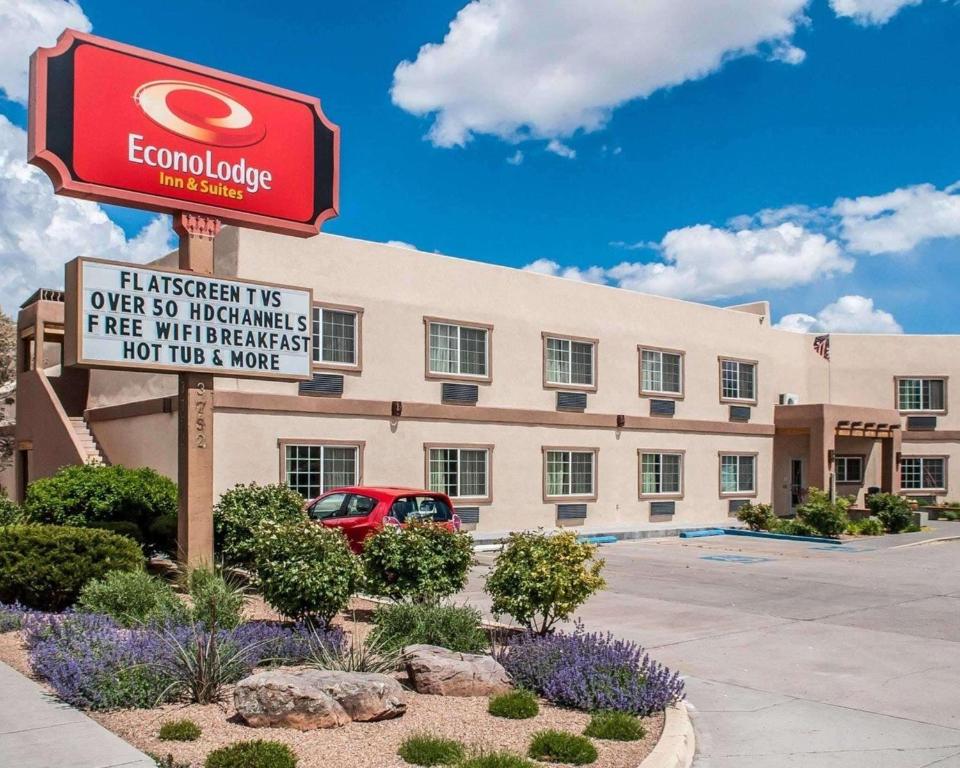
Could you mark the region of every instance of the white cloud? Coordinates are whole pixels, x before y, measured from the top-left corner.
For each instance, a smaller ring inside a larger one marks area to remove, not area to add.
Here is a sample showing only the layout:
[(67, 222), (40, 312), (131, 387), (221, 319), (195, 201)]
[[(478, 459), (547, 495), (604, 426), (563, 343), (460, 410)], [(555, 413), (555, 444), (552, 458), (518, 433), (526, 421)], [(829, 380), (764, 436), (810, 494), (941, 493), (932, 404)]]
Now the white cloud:
[(857, 295), (846, 295), (823, 308), (816, 316), (800, 313), (785, 315), (775, 327), (785, 330), (802, 333), (819, 332), (885, 333), (891, 334), (902, 333), (903, 329), (891, 313), (876, 308), (872, 299)]
[(923, 0), (830, 0), (830, 5), (836, 15), (840, 17), (849, 17), (861, 26), (882, 25), (886, 23), (904, 7), (919, 5)]
[(524, 153), (518, 148), (515, 153), (511, 156), (507, 158), (506, 162), (511, 165), (517, 166), (523, 163), (524, 157)]
[(882, 195), (840, 199), (833, 206), (832, 212), (840, 218), (841, 232), (852, 250), (871, 254), (898, 253), (906, 252), (931, 239), (960, 236), (960, 183), (939, 190), (930, 183), (897, 189)]
[(576, 267), (563, 267), (555, 261), (545, 258), (541, 258), (523, 267), (524, 270), (547, 275), (556, 276), (583, 282), (602, 284), (606, 282), (605, 270), (600, 267), (592, 267), (582, 270)]
[(562, 142), (556, 139), (551, 139), (546, 146), (547, 151), (566, 159), (576, 159), (576, 151)]
[(742, 295), (762, 290), (781, 289), (852, 271), (853, 261), (844, 255), (839, 244), (820, 233), (810, 231), (795, 223), (783, 223), (773, 227), (733, 230), (704, 225), (697, 225), (667, 232), (661, 243), (662, 260), (654, 262), (624, 262), (606, 271), (622, 288), (688, 299), (715, 299)]
[(28, 74), (30, 54), (38, 47), (53, 45), (61, 32), (68, 27), (89, 33), (92, 26), (79, 5), (73, 0), (0, 0), (0, 76), (0, 89), (8, 99), (25, 103), (28, 97)]
[(410, 250), (418, 250), (416, 246), (407, 242), (398, 240), (390, 240), (385, 242), (386, 245)]
[(442, 42), (422, 45), (414, 61), (402, 61), (395, 70), (391, 94), (395, 104), (413, 114), (434, 116), (428, 136), (437, 147), (464, 146), (474, 134), (490, 134), (508, 140), (527, 138), (557, 139), (601, 128), (618, 105), (715, 72), (731, 58), (760, 53), (796, 63), (803, 58), (790, 42), (809, 0), (740, 0), (735, 11), (725, 0), (485, 0), (471, 0), (454, 18)]
[(173, 235), (166, 217), (156, 217), (134, 238), (128, 239), (119, 226), (111, 221), (101, 207), (91, 202), (54, 195), (50, 181), (40, 170), (26, 164), (26, 133), (0, 114), (0, 307), (13, 315), (20, 303), (39, 287), (54, 288), (63, 286), (63, 266), (66, 261), (81, 255), (143, 263), (159, 257), (173, 248)]
[(806, 52), (802, 49), (786, 41), (780, 41), (774, 46), (769, 58), (774, 61), (778, 61), (790, 65), (800, 65), (806, 58)]

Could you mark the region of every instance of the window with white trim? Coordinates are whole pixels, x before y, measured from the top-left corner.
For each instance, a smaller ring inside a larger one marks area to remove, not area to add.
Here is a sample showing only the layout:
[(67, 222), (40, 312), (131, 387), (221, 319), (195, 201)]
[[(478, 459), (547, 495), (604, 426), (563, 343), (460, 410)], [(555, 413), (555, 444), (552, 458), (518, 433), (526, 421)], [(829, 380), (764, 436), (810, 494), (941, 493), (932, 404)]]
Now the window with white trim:
[(446, 375), (488, 377), (488, 329), (470, 326), (431, 321), (429, 325), (429, 372), (433, 374)]
[(862, 456), (836, 456), (834, 470), (835, 478), (837, 483), (854, 483), (858, 484), (863, 482), (863, 465), (864, 461)]
[(484, 499), (489, 497), (489, 449), (483, 448), (436, 447), (428, 449), (428, 466), (429, 490), (444, 493), (451, 498), (464, 499)]
[(359, 446), (313, 444), (284, 444), (285, 482), (291, 489), (296, 491), (306, 498), (313, 498), (329, 490), (340, 487), (352, 486), (358, 484), (359, 464)]
[(546, 380), (549, 385), (594, 386), (595, 351), (595, 343), (590, 341), (581, 341), (565, 338), (547, 336), (545, 340), (545, 352)]
[(941, 457), (902, 457), (900, 466), (901, 486), (902, 490), (942, 490), (946, 489), (945, 459)]
[(679, 453), (642, 453), (640, 461), (640, 486), (642, 495), (679, 495), (682, 491), (682, 475), (683, 455)]
[(315, 305), (313, 309), (312, 333), (313, 337), (313, 363), (318, 364), (353, 366), (358, 365), (358, 312), (342, 309), (336, 309)]
[(663, 394), (676, 395), (682, 394), (683, 389), (682, 372), (683, 356), (677, 353), (651, 349), (641, 349), (641, 391)]
[(944, 411), (946, 382), (943, 378), (898, 378), (898, 411)]
[(754, 493), (756, 489), (756, 456), (744, 454), (722, 454), (720, 458), (720, 489), (722, 494), (739, 494)]
[(584, 451), (556, 449), (546, 451), (545, 468), (545, 491), (547, 497), (594, 497), (596, 455), (595, 451)]
[(724, 359), (721, 362), (721, 399), (732, 400), (755, 401), (756, 397), (756, 363)]

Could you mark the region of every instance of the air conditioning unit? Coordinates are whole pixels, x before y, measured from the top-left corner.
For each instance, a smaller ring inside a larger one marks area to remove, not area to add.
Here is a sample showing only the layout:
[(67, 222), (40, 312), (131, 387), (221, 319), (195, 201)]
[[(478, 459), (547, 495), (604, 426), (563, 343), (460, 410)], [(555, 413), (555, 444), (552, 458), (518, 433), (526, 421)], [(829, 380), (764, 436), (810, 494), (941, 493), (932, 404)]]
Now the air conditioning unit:
[(797, 405), (800, 403), (800, 399), (799, 395), (792, 393), (783, 393), (779, 395), (779, 405)]

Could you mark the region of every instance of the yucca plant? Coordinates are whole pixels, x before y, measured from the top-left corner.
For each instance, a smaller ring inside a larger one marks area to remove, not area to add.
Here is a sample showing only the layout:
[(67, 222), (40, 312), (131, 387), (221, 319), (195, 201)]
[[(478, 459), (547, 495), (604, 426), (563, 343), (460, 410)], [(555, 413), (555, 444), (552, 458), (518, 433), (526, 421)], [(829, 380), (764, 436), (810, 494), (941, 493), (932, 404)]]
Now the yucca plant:
[(310, 653), (308, 663), (320, 669), (340, 671), (390, 674), (398, 668), (403, 656), (400, 650), (391, 647), (388, 643), (377, 639), (376, 635), (370, 635), (364, 640), (359, 639), (356, 619), (349, 641), (341, 644), (331, 644), (328, 639), (314, 631), (310, 644)]

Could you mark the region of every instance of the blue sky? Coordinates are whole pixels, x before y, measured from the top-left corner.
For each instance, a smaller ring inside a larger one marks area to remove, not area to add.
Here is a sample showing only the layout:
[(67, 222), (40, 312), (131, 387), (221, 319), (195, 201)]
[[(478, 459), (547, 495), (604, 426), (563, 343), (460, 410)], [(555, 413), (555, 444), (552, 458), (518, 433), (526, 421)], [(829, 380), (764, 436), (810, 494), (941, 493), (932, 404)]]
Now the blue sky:
[[(960, 194), (949, 186), (960, 180), (960, 70), (956, 60), (960, 7), (951, 0), (743, 0), (738, 14), (770, 17), (770, 24), (729, 28), (700, 15), (698, 3), (676, 0), (670, 13), (684, 13), (674, 39), (647, 39), (644, 30), (659, 21), (651, 1), (634, 34), (619, 38), (624, 2), (605, 19), (581, 11), (592, 4), (556, 0), (556, 6), (580, 6), (533, 25), (511, 6), (522, 0), (482, 0), (510, 43), (472, 54), (462, 38), (471, 32), (469, 13), (460, 19), (461, 37), (444, 39), (467, 0), (358, 0), (348, 3), (81, 0), (80, 9), (98, 34), (316, 95), (342, 131), (341, 213), (324, 231), (379, 241), (399, 240), (419, 248), (474, 259), (570, 275), (724, 305), (768, 297), (776, 317), (803, 312), (800, 330), (903, 330), (937, 333), (960, 331), (956, 255), (960, 242)], [(565, 65), (588, 84), (584, 91), (524, 95), (524, 86)], [(141, 212), (105, 208), (130, 239), (154, 218)], [(626, 46), (624, 56), (575, 55), (582, 32), (588, 46)], [(26, 125), (23, 107), (0, 92), (0, 112), (16, 126)], [(713, 65), (683, 61), (694, 46), (712, 46), (721, 54)], [(876, 206), (864, 201), (841, 214), (835, 200), (879, 197), (918, 186)], [(391, 99), (396, 67), (413, 61), (401, 95)], [(428, 42), (442, 45), (431, 61), (418, 60), (418, 50)], [(444, 113), (459, 127), (426, 135)], [(829, 307), (846, 295), (873, 302), (852, 307)], [(23, 0), (58, 10), (63, 0)], [(650, 270), (650, 263), (668, 267), (665, 275)]]

